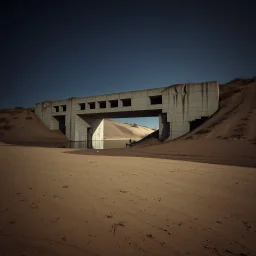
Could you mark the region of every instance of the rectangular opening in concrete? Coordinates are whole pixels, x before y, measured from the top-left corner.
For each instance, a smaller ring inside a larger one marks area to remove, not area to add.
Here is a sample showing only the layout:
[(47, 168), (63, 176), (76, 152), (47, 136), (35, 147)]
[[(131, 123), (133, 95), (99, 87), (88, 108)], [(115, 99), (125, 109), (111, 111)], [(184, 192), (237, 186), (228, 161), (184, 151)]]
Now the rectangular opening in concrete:
[(92, 147), (92, 140), (93, 132), (92, 127), (87, 127), (87, 148), (91, 149)]
[(159, 115), (159, 138), (161, 141), (165, 141), (164, 140), (169, 138), (170, 134), (170, 122), (168, 122), (167, 113), (163, 113)]
[(197, 128), (197, 127), (201, 125), (208, 119), (210, 118), (204, 116), (198, 119), (194, 119), (196, 120), (189, 122), (190, 124), (190, 131), (192, 131)]
[(90, 102), (88, 103), (90, 108), (91, 109), (95, 109), (95, 102)]
[(132, 106), (131, 105), (131, 98), (126, 98), (128, 99), (121, 99), (123, 106), (124, 107)]
[(150, 100), (150, 104), (153, 105), (163, 104), (162, 103), (162, 95), (159, 95), (155, 96), (149, 96)]
[(113, 108), (117, 108), (118, 106), (118, 100), (109, 100), (110, 104), (110, 107)]
[(78, 104), (79, 106), (79, 110), (85, 110), (85, 103), (80, 103)]
[(99, 108), (102, 109), (106, 108), (106, 101), (101, 101), (97, 102), (99, 103)]
[(66, 132), (66, 126), (65, 119), (65, 115), (62, 115), (58, 116), (54, 116), (54, 118), (58, 121), (57, 126), (56, 128), (60, 130), (65, 136)]
[(66, 112), (66, 105), (61, 105), (61, 110), (64, 112)]
[(54, 106), (54, 110), (55, 112), (59, 112), (59, 106)]

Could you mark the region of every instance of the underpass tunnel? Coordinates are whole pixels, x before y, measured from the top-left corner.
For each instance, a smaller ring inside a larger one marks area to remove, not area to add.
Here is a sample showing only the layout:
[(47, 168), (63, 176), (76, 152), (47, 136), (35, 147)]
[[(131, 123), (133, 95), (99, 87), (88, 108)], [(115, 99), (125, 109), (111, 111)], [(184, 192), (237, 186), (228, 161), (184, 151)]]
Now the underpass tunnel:
[(61, 115), (59, 116), (53, 116), (53, 119), (51, 124), (52, 128), (52, 130), (60, 130), (65, 136), (66, 134), (66, 128), (65, 115)]

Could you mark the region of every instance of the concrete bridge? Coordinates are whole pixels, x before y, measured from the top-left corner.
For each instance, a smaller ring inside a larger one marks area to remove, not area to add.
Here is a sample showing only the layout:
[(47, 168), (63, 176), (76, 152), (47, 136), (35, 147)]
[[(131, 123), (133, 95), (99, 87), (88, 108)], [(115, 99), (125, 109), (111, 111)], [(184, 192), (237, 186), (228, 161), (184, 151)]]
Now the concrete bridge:
[(70, 141), (92, 141), (92, 143), (102, 143), (96, 147), (101, 149), (103, 145), (104, 131), (104, 118), (146, 117), (155, 116), (159, 116), (159, 137), (162, 141), (166, 139), (171, 140), (179, 137), (189, 132), (194, 121), (213, 115), (219, 109), (219, 86), (216, 81), (199, 83), (181, 84), (159, 88), (119, 93), (89, 97), (76, 98), (76, 97), (64, 100), (56, 101), (46, 101), (35, 105), (35, 113), (49, 129), (54, 130), (61, 129)]

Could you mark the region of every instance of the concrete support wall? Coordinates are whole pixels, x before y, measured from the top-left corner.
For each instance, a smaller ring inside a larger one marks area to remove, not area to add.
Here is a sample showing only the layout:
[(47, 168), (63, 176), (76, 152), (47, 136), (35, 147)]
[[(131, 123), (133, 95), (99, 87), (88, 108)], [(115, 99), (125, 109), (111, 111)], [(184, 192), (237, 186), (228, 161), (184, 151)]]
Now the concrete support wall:
[(52, 107), (51, 102), (44, 102), (42, 103), (36, 104), (35, 109), (35, 113), (42, 121), (48, 128), (52, 130), (51, 121), (52, 123)]
[(167, 113), (163, 113), (159, 115), (159, 139), (162, 141), (169, 138), (170, 134), (170, 124), (167, 120)]
[(103, 148), (104, 130), (104, 119), (100, 118), (93, 118), (84, 116), (80, 116), (76, 115), (73, 125), (75, 132), (75, 136), (71, 138), (71, 141), (87, 141), (87, 130), (88, 128), (92, 128), (92, 146), (95, 148), (99, 149)]
[(170, 135), (169, 139), (171, 140), (181, 136), (189, 132), (190, 130), (190, 122), (191, 122), (202, 117), (209, 117), (217, 111), (219, 107), (219, 90), (218, 83), (214, 82), (205, 82), (207, 83), (189, 84), (185, 84), (168, 87), (163, 91), (163, 112), (167, 114), (167, 119), (170, 124)]
[(77, 115), (76, 114), (74, 121), (73, 126), (75, 134), (76, 135), (71, 138), (71, 141), (86, 141), (87, 139), (87, 128), (90, 127), (88, 123), (81, 117)]
[[(218, 82), (210, 82), (187, 84), (182, 84), (159, 88), (137, 91), (111, 94), (91, 97), (77, 98), (71, 98), (66, 100), (56, 101), (48, 101), (41, 103), (35, 105), (35, 113), (49, 129), (54, 130), (59, 128), (58, 121), (56, 117), (65, 116), (66, 136), (71, 141), (87, 141), (87, 128), (92, 126), (93, 132), (92, 140), (95, 142), (104, 140), (104, 117), (126, 117), (159, 116), (159, 138), (162, 140), (168, 138), (170, 140), (180, 137), (190, 131), (190, 122), (203, 117), (209, 117), (215, 113), (219, 107), (219, 89)], [(100, 108), (100, 102), (104, 101), (106, 107)], [(119, 103), (114, 107), (110, 105), (112, 101)], [(129, 104), (124, 106), (124, 100), (129, 99)], [(90, 106), (91, 101), (95, 104), (94, 110)], [(158, 99), (158, 101), (153, 103), (152, 98)]]
[(50, 130), (58, 130), (59, 128), (59, 124), (58, 120), (54, 117), (52, 117), (48, 120), (50, 120)]

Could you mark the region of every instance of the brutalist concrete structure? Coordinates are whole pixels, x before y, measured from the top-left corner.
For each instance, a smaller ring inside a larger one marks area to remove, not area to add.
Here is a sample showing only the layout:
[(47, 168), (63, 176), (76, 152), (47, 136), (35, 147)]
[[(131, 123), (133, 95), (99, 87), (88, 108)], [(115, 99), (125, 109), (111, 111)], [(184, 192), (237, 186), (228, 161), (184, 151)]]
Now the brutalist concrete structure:
[(159, 116), (159, 136), (161, 140), (171, 140), (179, 137), (189, 132), (191, 128), (191, 123), (202, 118), (209, 117), (215, 113), (219, 107), (219, 84), (215, 81), (209, 82), (173, 85), (167, 87), (119, 93), (89, 97), (76, 97), (64, 100), (54, 101), (46, 101), (35, 105), (35, 113), (49, 129), (54, 130), (58, 129), (62, 130), (70, 141), (92, 141), (93, 147), (102, 148), (104, 135), (104, 118), (144, 117), (153, 116)]

